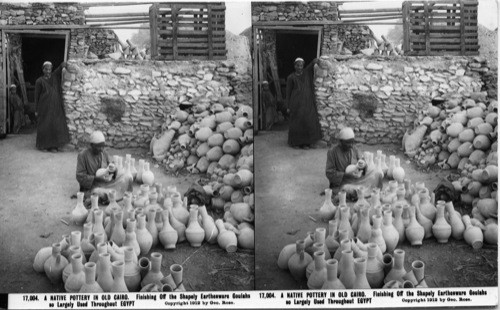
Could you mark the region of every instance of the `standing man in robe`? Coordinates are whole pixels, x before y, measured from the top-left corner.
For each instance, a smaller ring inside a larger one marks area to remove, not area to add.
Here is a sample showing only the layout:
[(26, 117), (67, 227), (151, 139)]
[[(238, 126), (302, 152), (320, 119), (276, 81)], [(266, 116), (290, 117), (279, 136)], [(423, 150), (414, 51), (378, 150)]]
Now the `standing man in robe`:
[(14, 134), (18, 134), (20, 130), (24, 123), (24, 108), (23, 103), (21, 99), (17, 94), (17, 86), (14, 84), (10, 85), (9, 100), (9, 104), (12, 117), (12, 131)]

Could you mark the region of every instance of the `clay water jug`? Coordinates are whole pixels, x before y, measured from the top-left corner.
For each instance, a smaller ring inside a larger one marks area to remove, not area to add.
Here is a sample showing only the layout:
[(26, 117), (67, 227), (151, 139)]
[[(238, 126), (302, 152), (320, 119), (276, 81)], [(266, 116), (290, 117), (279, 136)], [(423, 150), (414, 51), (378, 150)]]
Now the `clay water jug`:
[(347, 192), (343, 190), (342, 190), (338, 192), (339, 204), (339, 208), (338, 206), (336, 214), (340, 214), (340, 208), (343, 207), (347, 206)]
[(423, 189), (419, 191), (419, 196), (420, 200), (419, 205), (421, 213), (426, 217), (432, 221), (435, 221), (436, 217), (437, 210), (433, 203), (431, 202), (431, 198), (426, 189)]
[(134, 181), (135, 180), (136, 180), (137, 175), (138, 171), (135, 164), (135, 158), (131, 158), (130, 161), (130, 170)]
[(125, 283), (129, 292), (134, 292), (139, 290), (140, 286), (141, 278), (140, 269), (137, 263), (134, 263), (133, 259), (135, 254), (134, 250), (130, 247), (124, 247), (124, 259), (125, 263), (124, 268), (124, 277)]
[(398, 185), (397, 181), (392, 180), (388, 182), (388, 186), (385, 188), (381, 194), (381, 203), (386, 204), (388, 203), (392, 205), (392, 202), (397, 199), (397, 191)]
[(37, 253), (35, 257), (33, 265), (33, 269), (37, 272), (41, 273), (44, 272), (44, 264), (47, 259), (51, 256), (52, 251), (52, 247), (48, 246), (40, 249)]
[(354, 263), (355, 279), (353, 285), (353, 289), (369, 289), (371, 288), (366, 275), (367, 264), (367, 260), (364, 258), (356, 258), (354, 259)]
[(432, 227), (433, 234), (439, 243), (447, 243), (449, 238), (451, 235), (452, 228), (451, 227), (446, 220), (444, 216), (445, 206), (444, 204), (438, 204), (437, 207), (437, 212), (436, 219), (433, 226)]
[(327, 290), (336, 289), (345, 289), (345, 287), (342, 282), (338, 279), (338, 261), (335, 259), (330, 259), (326, 261), (326, 280), (321, 288), (322, 289), (329, 289)]
[(495, 245), (498, 244), (498, 225), (496, 221), (492, 220), (487, 220), (485, 223), (484, 240), (486, 243)]
[(241, 248), (246, 249), (254, 249), (255, 247), (255, 235), (254, 226), (249, 223), (243, 222), (239, 224), (237, 228), (239, 232), (237, 235), (238, 246)]
[(91, 194), (90, 198), (91, 204), (91, 206), (88, 212), (88, 217), (87, 215), (86, 223), (90, 223), (89, 222), (93, 224), (94, 222), (94, 215), (93, 211), (98, 210), (99, 210), (99, 206), (98, 201), (99, 197), (98, 195), (94, 193), (95, 194)]
[(151, 269), (142, 280), (141, 282), (141, 286), (143, 287), (151, 283), (158, 283), (164, 276), (161, 270), (162, 254), (161, 254), (157, 252), (153, 252), (152, 254), (151, 252)]
[(185, 232), (186, 238), (192, 247), (200, 247), (205, 237), (205, 231), (201, 226), (198, 221), (198, 205), (191, 205), (189, 213), (190, 213), (189, 222)]
[(145, 206), (144, 211), (146, 214), (152, 209), (158, 210), (161, 209), (161, 205), (158, 202), (158, 194), (156, 191), (156, 187), (150, 187), (150, 191), (148, 195), (149, 201), (147, 205)]
[(324, 258), (326, 254), (322, 251), (317, 251), (313, 254), (314, 264), (314, 269), (308, 278), (307, 285), (309, 289), (321, 289), (321, 288), (326, 280), (326, 263)]
[(385, 177), (387, 174), (387, 170), (388, 172), (389, 167), (386, 162), (386, 154), (381, 154), (381, 164), (384, 175)]
[(404, 242), (405, 238), (405, 228), (402, 217), (403, 210), (403, 206), (399, 205), (397, 205), (393, 210), (394, 218), (392, 223), (398, 232), (399, 236), (399, 241), (397, 242), (401, 243)]
[(350, 212), (349, 207), (346, 206), (341, 208), (339, 227), (339, 231), (341, 230), (345, 230), (348, 232), (349, 236), (349, 238), (353, 238), (354, 237), (354, 233), (352, 229), (351, 225), (349, 221), (350, 216)]
[(113, 282), (110, 289), (111, 292), (128, 292), (128, 289), (126, 285), (124, 277), (124, 273), (125, 263), (122, 261), (115, 261), (111, 263), (112, 268)]
[(93, 211), (94, 215), (94, 221), (92, 229), (92, 232), (94, 235), (99, 233), (103, 233), (105, 241), (109, 240), (107, 238), (107, 237), (103, 224), (103, 220), (104, 212), (101, 210), (95, 210), (97, 211)]
[(132, 173), (132, 168), (130, 160), (127, 160), (126, 158), (124, 165), (124, 177), (129, 179), (132, 182), (134, 178), (133, 174)]
[(329, 224), (328, 235), (325, 239), (325, 244), (328, 249), (328, 250), (332, 256), (334, 256), (333, 255), (340, 245), (338, 241), (335, 236), (336, 231), (338, 237), (338, 230), (337, 232), (338, 225), (338, 221), (334, 219), (329, 221)]
[(309, 264), (313, 261), (312, 257), (309, 254), (305, 252), (305, 240), (296, 240), (296, 253), (293, 254), (288, 261), (288, 268), (295, 280), (299, 282), (306, 279), (306, 269)]
[[(381, 196), (380, 189), (378, 188), (374, 188), (373, 190), (372, 188), (371, 196), (369, 200), (369, 205), (373, 208), (374, 208), (382, 204), (381, 201), (380, 194)], [(370, 216), (374, 215), (373, 212)]]
[(463, 223), (465, 224), (465, 230), (463, 234), (463, 236), (467, 244), (471, 245), (474, 250), (477, 250), (483, 247), (483, 233), (480, 228), (472, 225), (470, 217), (467, 215), (463, 215), (465, 216), (462, 216)]
[(385, 276), (384, 271), (384, 264), (377, 257), (378, 246), (374, 243), (368, 243), (368, 256), (366, 264), (366, 277), (371, 288), (381, 288), (383, 285), (383, 281)]
[(137, 265), (138, 265), (141, 277), (141, 279), (143, 279), (149, 271), (151, 268), (151, 261), (146, 257), (141, 257), (138, 261)]
[(116, 190), (112, 189), (110, 190), (109, 190), (107, 195), (108, 197), (109, 202), (108, 206), (104, 209), (104, 212), (106, 217), (111, 216), (113, 208), (114, 209), (121, 209), (121, 208), (116, 201)]
[(410, 203), (406, 200), (405, 195), (406, 197), (406, 189), (402, 186), (398, 186), (398, 187), (396, 190), (396, 198), (392, 203), (392, 207), (393, 207), (398, 204), (403, 205), (407, 205)]
[(147, 213), (147, 219), (146, 228), (149, 232), (153, 238), (152, 247), (155, 247), (158, 243), (159, 242), (158, 231), (155, 221), (157, 210), (155, 209), (150, 209)]
[(336, 207), (333, 203), (331, 199), (332, 197), (332, 190), (330, 189), (325, 189), (325, 199), (323, 205), (321, 206), (319, 210), (320, 217), (325, 223), (333, 218), (336, 211)]
[(323, 245), (322, 251), (326, 252), (325, 253), (325, 260), (330, 259), (331, 257), (331, 255), (326, 245), (326, 229), (322, 227), (319, 227), (315, 229), (314, 238), (315, 243), (322, 243)]
[(96, 282), (96, 264), (92, 262), (89, 262), (84, 265), (85, 281), (85, 282), (80, 289), (79, 293), (102, 293), (104, 292), (100, 285)]
[(218, 231), (213, 218), (208, 213), (205, 205), (203, 205), (198, 207), (198, 211), (201, 216), (202, 220), (202, 228), (204, 229), (205, 235), (205, 239), (208, 243), (213, 244), (217, 242)]
[[(311, 247), (311, 251), (313, 254), (312, 258), (313, 257), (315, 252), (324, 252), (323, 250), (325, 245), (323, 243), (315, 242)], [(306, 268), (306, 278), (308, 279), (313, 271), (314, 271), (315, 265), (315, 263), (313, 259)]]
[(44, 270), (51, 283), (56, 284), (62, 282), (62, 273), (64, 269), (68, 263), (68, 261), (65, 257), (61, 255), (61, 243), (53, 243), (52, 246), (52, 255), (45, 261), (44, 266)]
[[(170, 275), (165, 278), (167, 279), (166, 283), (172, 283), (171, 286), (175, 289), (173, 290), (177, 292), (182, 291), (186, 291), (186, 290), (183, 284), (183, 269), (182, 265), (178, 264), (172, 264), (169, 269), (170, 271)], [(168, 280), (168, 278), (172, 278), (172, 281)], [(163, 284), (163, 279), (162, 282)]]
[(109, 253), (103, 253), (99, 254), (99, 258), (96, 267), (97, 282), (105, 292), (110, 292), (113, 281), (111, 262)]
[(137, 240), (136, 229), (136, 220), (132, 219), (127, 219), (127, 224), (125, 242), (124, 240), (123, 246), (128, 246), (133, 248), (135, 253), (136, 258), (141, 253), (141, 249), (139, 244)]
[(136, 182), (140, 184), (144, 183), (143, 182), (142, 179), (142, 175), (144, 170), (145, 160), (143, 159), (139, 159), (138, 164), (137, 172), (136, 177)]
[(371, 234), (369, 240), (370, 243), (376, 243), (379, 247), (383, 254), (384, 252), (385, 254), (387, 247), (384, 238), (383, 238), (381, 226), (382, 226), (382, 217), (380, 216), (373, 216), (373, 225), (371, 230)]
[(186, 228), (186, 226), (182, 223), (173, 215), (172, 210), (172, 206), (168, 204), (166, 204), (167, 210), (169, 211), (167, 215), (168, 215), (168, 219), (171, 226), (172, 227), (177, 231), (178, 238), (176, 243), (180, 243), (186, 240), (185, 232)]
[(372, 228), (370, 224), (369, 213), (369, 208), (365, 206), (365, 207), (361, 208), (359, 213), (360, 215), (360, 220), (356, 236), (361, 242), (366, 243), (367, 243), (370, 238), (371, 234), (371, 230)]
[(377, 171), (375, 173), (379, 174), (381, 177), (382, 179), (384, 176), (384, 172), (382, 164), (382, 159), (380, 157), (376, 157), (375, 160), (375, 169), (373, 170)]
[(415, 206), (416, 216), (417, 220), (419, 223), (424, 229), (424, 239), (427, 239), (433, 236), (432, 229), (433, 222), (421, 213), (419, 204), (417, 203)]
[(184, 225), (186, 226), (188, 224), (189, 220), (189, 211), (183, 206), (183, 202), (181, 197), (179, 193), (174, 193), (171, 198), (172, 200), (173, 206), (171, 211), (173, 216), (178, 220)]
[(139, 245), (140, 250), (140, 254), (145, 255), (149, 252), (152, 246), (153, 240), (153, 238), (151, 234), (146, 228), (146, 216), (145, 214), (141, 214), (137, 216), (137, 221), (136, 238)]
[(293, 243), (292, 244), (288, 244), (283, 247), (278, 257), (277, 264), (279, 268), (284, 270), (288, 269), (288, 262), (292, 255), (293, 256), (296, 252), (296, 245), (297, 244)]
[(92, 254), (89, 259), (89, 262), (92, 262), (97, 263), (97, 262), (99, 258), (99, 254), (103, 253), (107, 253), (108, 246), (106, 242), (101, 241), (96, 244), (96, 249)]
[(395, 161), (395, 165), (392, 171), (392, 175), (393, 179), (400, 183), (402, 183), (404, 180), (405, 176), (405, 172), (403, 168), (401, 167), (400, 162), (400, 158), (396, 158)]
[(381, 260), (384, 266), (384, 278), (385, 280), (385, 276), (389, 273), (392, 268), (393, 264), (393, 256), (389, 253), (385, 253), (382, 258), (382, 260)]
[(163, 225), (161, 230), (158, 235), (161, 243), (165, 249), (175, 249), (177, 241), (178, 241), (178, 232), (171, 226), (169, 218), (169, 210), (164, 210), (163, 212), (162, 210)]
[(70, 248), (69, 262), (64, 269), (62, 275), (62, 279), (64, 283), (65, 283), (67, 279), (72, 272), (72, 268), (73, 266), (72, 262), (72, 258), (74, 254), (80, 254), (81, 250), (80, 247), (71, 245)]
[(424, 239), (425, 233), (424, 227), (419, 224), (416, 218), (416, 215), (415, 206), (410, 206), (409, 210), (410, 216), (410, 222), (408, 226), (406, 228), (405, 233), (406, 237), (411, 244), (412, 246), (417, 245), (422, 245), (422, 240)]
[(399, 241), (399, 237), (400, 237), (398, 230), (394, 226), (393, 224), (392, 211), (388, 210), (383, 212), (383, 224), (381, 228), (382, 232), (382, 235), (386, 244), (386, 251), (392, 253), (396, 247)]
[(390, 155), (389, 158), (389, 166), (386, 175), (389, 180), (392, 180), (393, 178), (393, 171), (395, 167), (396, 161), (396, 157), (394, 155)]
[(127, 216), (129, 213), (129, 212), (134, 210), (134, 208), (132, 204), (132, 196), (130, 192), (126, 192), (123, 197), (122, 216), (122, 227), (124, 227), (126, 226), (126, 222)]
[(87, 260), (83, 251), (81, 248), (81, 234), (83, 234), (79, 231), (72, 231), (70, 234), (70, 246), (74, 246), (78, 247), (79, 251), (82, 255), (82, 262), (84, 265), (87, 261)]
[(79, 292), (81, 288), (85, 283), (85, 274), (83, 270), (82, 258), (82, 254), (76, 253), (71, 256), (72, 271), (71, 272), (66, 280), (64, 287), (66, 292), (75, 293)]
[(455, 210), (454, 206), (452, 201), (449, 201), (445, 203), (445, 209), (448, 213), (449, 223), (452, 229), (452, 233), (451, 235), (454, 239), (459, 240), (463, 239), (465, 228), (464, 222), (462, 220), (461, 216), (459, 212)]
[(414, 260), (411, 265), (413, 272), (415, 276), (418, 283), (415, 287), (423, 288), (427, 288), (428, 286), (425, 280), (425, 265), (422, 261), (418, 260)]
[(113, 226), (110, 240), (114, 242), (117, 246), (122, 246), (125, 240), (125, 230), (122, 223), (123, 223), (123, 211), (117, 211), (119, 212), (114, 211), (112, 216), (114, 217)]
[[(352, 247), (351, 240), (347, 238), (340, 240), (340, 245), (336, 252), (334, 254), (333, 258), (340, 262), (342, 256), (342, 252), (348, 250), (352, 250)], [(339, 269), (339, 273), (340, 275), (340, 271)]]
[(214, 221), (219, 231), (219, 234), (217, 239), (220, 247), (230, 253), (235, 252), (237, 249), (237, 239), (236, 234), (232, 231), (226, 229), (222, 220), (218, 218), (218, 220)]
[(342, 255), (340, 260), (339, 263), (340, 277), (339, 278), (346, 288), (347, 289), (352, 289), (354, 285), (354, 282), (356, 277), (354, 269), (354, 264), (353, 251), (351, 250), (345, 250), (347, 251), (342, 251)]
[(84, 194), (83, 192), (78, 192), (77, 195), (77, 203), (75, 207), (73, 209), (71, 213), (71, 219), (77, 226), (83, 225), (88, 216), (88, 211), (83, 204)]
[(400, 249), (395, 249), (394, 252), (393, 264), (391, 269), (384, 279), (384, 283), (388, 283), (388, 282), (393, 280), (401, 282), (401, 283), (404, 282), (402, 277), (406, 274), (406, 270), (404, 268), (404, 263), (405, 251)]

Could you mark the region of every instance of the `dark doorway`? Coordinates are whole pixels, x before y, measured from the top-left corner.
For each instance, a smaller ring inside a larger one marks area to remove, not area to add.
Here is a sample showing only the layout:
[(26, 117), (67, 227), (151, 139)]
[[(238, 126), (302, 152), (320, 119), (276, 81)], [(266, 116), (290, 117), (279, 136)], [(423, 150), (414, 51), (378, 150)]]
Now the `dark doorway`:
[(303, 58), (307, 66), (312, 60), (318, 56), (318, 33), (277, 32), (276, 37), (276, 53), (278, 74), (282, 78), (286, 79), (286, 77), (294, 71), (294, 60), (298, 57)]

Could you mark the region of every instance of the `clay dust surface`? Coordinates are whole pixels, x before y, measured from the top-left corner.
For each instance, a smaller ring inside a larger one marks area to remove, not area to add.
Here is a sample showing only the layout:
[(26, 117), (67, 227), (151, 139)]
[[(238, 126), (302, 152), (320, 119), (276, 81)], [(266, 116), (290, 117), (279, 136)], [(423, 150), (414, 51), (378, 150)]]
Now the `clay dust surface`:
[[(75, 230), (83, 231), (82, 227), (74, 224), (66, 225), (60, 219), (69, 221), (71, 209), (76, 205), (76, 199), (69, 198), (77, 192), (79, 187), (75, 177), (77, 151), (71, 151), (55, 153), (37, 151), (35, 147), (36, 134), (33, 128), (24, 130), (18, 135), (8, 135), (6, 139), (0, 141), (0, 293), (41, 293), (64, 292), (63, 284), (52, 285), (44, 273), (36, 273), (32, 266), (34, 257), (39, 249), (61, 240), (63, 235)], [(182, 264), (184, 271), (184, 285), (188, 291), (204, 291), (249, 290), (254, 288), (254, 251), (239, 249), (234, 253), (229, 253), (215, 245), (204, 243), (200, 248), (194, 248), (183, 242), (174, 250), (165, 250), (159, 245), (151, 250), (147, 257), (152, 251), (160, 252), (163, 256), (161, 271), (168, 276), (170, 264)], [(193, 175), (170, 176), (160, 167), (152, 165), (156, 180), (166, 186), (175, 185), (182, 194), (201, 176)], [(129, 153), (137, 159), (144, 158), (152, 162), (144, 149), (107, 149), (111, 155), (124, 155)], [(134, 184), (134, 191), (138, 191), (139, 185)]]
[[(324, 196), (319, 195), (329, 185), (324, 173), (327, 148), (306, 150), (290, 148), (287, 144), (287, 129), (282, 127), (274, 131), (260, 132), (254, 139), (256, 210), (256, 290), (267, 290), (307, 289), (307, 282), (296, 282), (289, 272), (278, 268), (277, 260), (282, 247), (305, 237), (307, 231), (313, 231), (318, 227), (328, 228), (328, 224), (320, 221), (318, 211), (324, 201)], [(497, 254), (497, 246), (485, 245), (479, 250), (475, 251), (462, 240), (458, 241), (451, 239), (445, 244), (438, 243), (434, 238), (425, 239), (422, 246), (411, 246), (407, 241), (397, 246), (405, 251), (404, 268), (411, 271), (411, 261), (420, 260), (425, 263), (426, 283), (431, 287), (470, 287), (497, 286), (498, 277)], [(370, 151), (374, 153), (379, 149), (388, 155), (398, 155), (407, 177), (413, 182), (424, 181), (428, 189), (433, 190), (450, 171), (419, 171), (414, 163), (410, 163), (400, 150), (400, 145), (358, 145), (361, 151)], [(456, 208), (463, 214), (470, 214), (470, 209)]]

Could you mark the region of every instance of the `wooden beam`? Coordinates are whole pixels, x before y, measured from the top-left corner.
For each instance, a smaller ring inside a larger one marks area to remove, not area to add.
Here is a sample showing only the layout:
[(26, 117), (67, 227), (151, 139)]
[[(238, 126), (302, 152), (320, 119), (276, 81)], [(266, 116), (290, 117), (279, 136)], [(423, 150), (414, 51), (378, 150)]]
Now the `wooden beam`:
[(0, 38), (1, 42), (2, 56), (2, 70), (0, 70), (0, 134), (6, 134), (7, 132), (6, 114), (7, 110), (7, 105), (8, 105), (6, 92), (7, 88), (5, 79), (6, 69), (6, 52), (5, 48), (6, 44), (6, 40), (5, 31), (1, 30), (0, 33), (1, 37)]
[(127, 22), (146, 23), (150, 23), (149, 18), (101, 18), (99, 19), (90, 19), (86, 20), (86, 24), (88, 25), (92, 25), (92, 23), (102, 23), (121, 22)]
[(80, 5), (87, 8), (92, 7), (97, 7), (116, 6), (122, 6), (141, 5), (150, 5), (154, 3), (152, 2), (122, 2), (119, 1), (115, 2), (95, 2), (81, 3)]
[[(178, 29), (178, 19), (177, 21), (178, 13), (178, 8), (176, 4), (172, 4), (172, 18), (173, 30), (171, 31), (172, 37), (172, 43), (173, 45), (172, 50), (174, 59), (177, 59), (178, 55), (177, 43)], [(160, 31), (161, 34), (164, 31)]]
[(393, 13), (373, 14), (339, 14), (339, 19), (344, 20), (348, 19), (349, 18), (363, 18), (382, 17), (386, 17), (399, 16), (401, 19), (403, 14), (396, 12)]
[(402, 9), (403, 8), (402, 14), (403, 18), (403, 49), (404, 53), (407, 53), (410, 49), (410, 41), (409, 20), (410, 16), (409, 11), (409, 7), (410, 3), (409, 2), (405, 2), (404, 1)]
[(429, 16), (430, 12), (428, 8), (428, 4), (426, 1), (424, 4), (425, 28), (425, 49), (428, 54), (430, 51), (430, 47), (429, 28), (430, 27), (429, 20)]
[(372, 13), (395, 12), (402, 12), (402, 9), (398, 8), (375, 8), (373, 9), (352, 10), (338, 10), (339, 14), (343, 14), (362, 13)]
[(107, 26), (123, 25), (140, 24), (149, 23), (149, 20), (143, 20), (145, 21), (137, 22), (132, 21), (128, 22), (113, 22), (107, 23), (93, 24), (89, 24), (89, 28), (97, 28)]
[(157, 48), (158, 40), (158, 28), (157, 24), (158, 12), (158, 4), (154, 4), (149, 8), (150, 24), (150, 40), (151, 48), (150, 52), (152, 60), (153, 59), (158, 55), (158, 46)]
[(92, 18), (104, 18), (111, 17), (109, 18), (118, 17), (116, 18), (123, 17), (149, 17), (149, 14), (147, 13), (116, 13), (112, 14), (85, 14), (85, 18), (87, 19)]
[(346, 24), (354, 22), (360, 22), (375, 21), (388, 20), (399, 19), (403, 17), (400, 15), (396, 16), (389, 17), (371, 18), (361, 18), (349, 20), (342, 20), (344, 24)]

